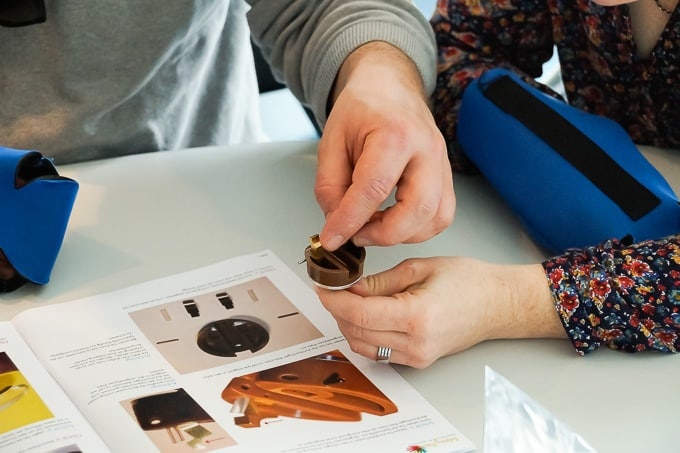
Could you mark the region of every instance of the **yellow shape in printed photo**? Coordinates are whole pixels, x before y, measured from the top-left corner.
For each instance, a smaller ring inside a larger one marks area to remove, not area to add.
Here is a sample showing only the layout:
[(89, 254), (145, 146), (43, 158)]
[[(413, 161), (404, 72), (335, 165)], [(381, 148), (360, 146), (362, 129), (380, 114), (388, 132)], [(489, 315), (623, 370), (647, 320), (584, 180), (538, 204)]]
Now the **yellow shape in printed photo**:
[(11, 371), (0, 374), (0, 434), (43, 420), (54, 417), (52, 413), (47, 407), (40, 397), (25, 378), (20, 371)]

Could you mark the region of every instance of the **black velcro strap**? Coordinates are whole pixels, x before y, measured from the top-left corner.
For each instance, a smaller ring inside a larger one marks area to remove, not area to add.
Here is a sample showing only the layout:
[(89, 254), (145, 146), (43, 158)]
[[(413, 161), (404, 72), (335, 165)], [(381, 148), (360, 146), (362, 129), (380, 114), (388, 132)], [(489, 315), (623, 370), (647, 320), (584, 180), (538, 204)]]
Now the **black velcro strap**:
[(484, 91), (484, 95), (499, 108), (515, 118), (564, 158), (625, 212), (633, 220), (637, 220), (654, 209), (662, 202), (657, 196), (640, 183), (586, 135), (562, 116), (540, 101), (508, 76), (503, 76), (490, 83)]

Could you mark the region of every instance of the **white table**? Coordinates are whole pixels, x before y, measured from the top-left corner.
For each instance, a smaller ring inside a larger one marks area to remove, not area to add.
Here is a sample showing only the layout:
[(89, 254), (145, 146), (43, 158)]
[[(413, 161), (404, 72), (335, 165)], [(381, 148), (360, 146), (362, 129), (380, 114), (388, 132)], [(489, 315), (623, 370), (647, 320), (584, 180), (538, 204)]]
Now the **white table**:
[[(8, 319), (21, 310), (101, 293), (269, 248), (308, 282), (304, 264), (300, 264), (309, 236), (321, 230), (323, 218), (312, 194), (316, 164), (314, 142), (289, 142), (221, 148), (204, 148), (133, 156), (59, 167), (60, 173), (78, 180), (80, 188), (68, 231), (49, 284), (43, 287), (27, 286), (15, 292), (0, 296), (0, 319)], [(517, 385), (602, 452), (657, 452), (677, 450), (675, 409), (680, 408), (680, 393), (677, 388), (680, 371), (679, 356), (648, 353), (628, 355), (603, 349), (583, 358), (576, 356), (567, 340), (492, 341), (440, 360), (424, 371), (397, 366), (398, 371), (481, 449), (483, 442), (484, 396), (484, 366), (488, 365)], [(495, 262), (538, 263), (544, 256), (480, 177), (455, 176), (458, 205), (455, 223), (439, 236), (423, 244), (368, 249), (366, 272), (371, 273), (390, 267), (407, 257), (449, 254), (472, 255)], [(652, 161), (673, 169), (673, 179), (680, 181), (680, 158), (650, 149)]]

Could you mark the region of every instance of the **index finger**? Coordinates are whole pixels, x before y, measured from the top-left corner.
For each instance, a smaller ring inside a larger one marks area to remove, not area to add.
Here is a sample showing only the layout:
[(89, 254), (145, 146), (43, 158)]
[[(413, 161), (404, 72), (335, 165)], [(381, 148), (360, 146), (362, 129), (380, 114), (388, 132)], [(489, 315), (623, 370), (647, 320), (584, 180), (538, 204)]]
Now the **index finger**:
[(397, 182), (401, 177), (409, 158), (406, 153), (392, 151), (398, 147), (375, 135), (366, 140), (362, 153), (355, 165), (351, 182), (336, 208), (329, 213), (324, 226), (320, 234), (321, 241), (324, 247), (333, 250), (348, 240), (367, 223), (391, 194)]
[(352, 175), (353, 165), (348, 154), (347, 146), (343, 134), (335, 133), (335, 129), (330, 124), (319, 142), (317, 154), (317, 171), (315, 185), (315, 198), (325, 216), (336, 209), (352, 181)]

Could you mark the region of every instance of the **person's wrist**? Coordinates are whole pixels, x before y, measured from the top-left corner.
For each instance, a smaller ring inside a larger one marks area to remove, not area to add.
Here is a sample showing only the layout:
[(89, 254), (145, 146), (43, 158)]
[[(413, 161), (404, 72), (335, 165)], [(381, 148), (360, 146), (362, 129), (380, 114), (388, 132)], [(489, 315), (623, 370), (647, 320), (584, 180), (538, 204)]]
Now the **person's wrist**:
[(399, 49), (386, 42), (380, 41), (372, 41), (357, 48), (347, 57), (341, 66), (332, 89), (329, 101), (329, 109), (349, 82), (355, 78), (362, 78), (368, 81), (379, 82), (389, 80), (403, 85), (407, 89), (421, 94), (424, 99), (426, 98), (422, 79), (417, 68), (411, 59)]
[(542, 266), (538, 264), (531, 265), (515, 265), (495, 266), (493, 272), (496, 283), (496, 295), (493, 302), (499, 313), (495, 316), (492, 331), (493, 338), (560, 338), (566, 336), (558, 317)]

